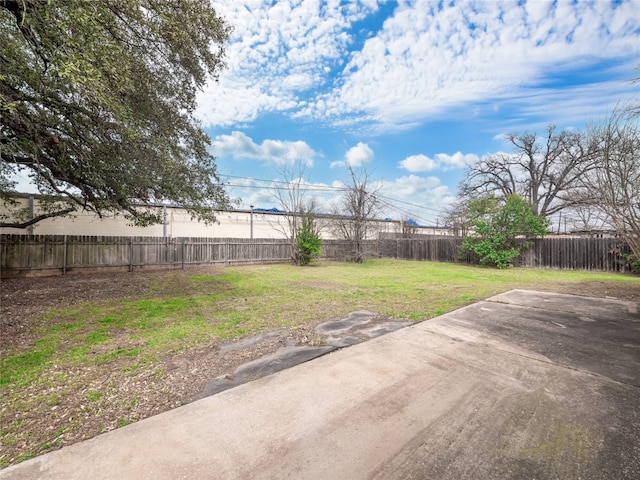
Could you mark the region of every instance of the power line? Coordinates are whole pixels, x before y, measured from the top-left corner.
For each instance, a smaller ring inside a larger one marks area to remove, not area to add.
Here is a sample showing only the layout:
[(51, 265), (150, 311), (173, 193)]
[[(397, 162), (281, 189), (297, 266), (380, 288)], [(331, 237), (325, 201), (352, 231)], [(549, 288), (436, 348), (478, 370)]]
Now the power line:
[[(433, 223), (433, 219), (430, 218), (428, 219), (418, 214), (414, 211), (410, 211), (397, 206), (392, 203), (382, 200), (381, 204), (382, 203), (393, 209), (398, 212), (405, 215), (409, 218), (411, 218), (414, 220), (418, 220), (424, 224), (429, 222)], [(436, 221), (437, 223), (437, 216)]]
[[(230, 187), (259, 190), (288, 190), (294, 187), (300, 192), (319, 193), (327, 193), (338, 194), (351, 190), (350, 186), (337, 187), (326, 185), (315, 185), (306, 183), (285, 181), (274, 179), (269, 180), (249, 177), (230, 175), (225, 175), (221, 177), (252, 181), (253, 182), (262, 182), (266, 185), (254, 185), (227, 182), (229, 183), (224, 184)], [(398, 204), (406, 205), (418, 209), (430, 212), (433, 212), (439, 216), (447, 213), (447, 211), (397, 199), (376, 193), (372, 195), (386, 206), (398, 212), (422, 221), (428, 221), (425, 217), (421, 216), (415, 212), (402, 207)]]
[[(328, 187), (314, 186), (309, 185), (296, 187), (299, 191), (308, 192), (316, 192), (339, 193), (344, 191), (348, 191), (348, 188)], [(241, 184), (227, 183), (224, 185), (232, 187), (251, 189), (284, 190), (288, 190), (291, 188), (285, 186), (263, 185), (247, 185)]]

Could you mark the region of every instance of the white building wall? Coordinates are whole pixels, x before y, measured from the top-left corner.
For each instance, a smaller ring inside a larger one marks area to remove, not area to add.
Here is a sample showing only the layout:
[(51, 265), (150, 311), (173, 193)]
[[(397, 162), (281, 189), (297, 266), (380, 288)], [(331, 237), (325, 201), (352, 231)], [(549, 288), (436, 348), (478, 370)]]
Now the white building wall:
[[(159, 224), (146, 227), (133, 226), (121, 215), (112, 215), (101, 218), (91, 212), (78, 212), (71, 216), (45, 219), (32, 226), (32, 234), (43, 235), (80, 235), (103, 236), (210, 237), (249, 238), (251, 226), (251, 213), (242, 211), (217, 212), (218, 224), (206, 224), (191, 218), (190, 214), (184, 209), (172, 207), (167, 207), (165, 225)], [(277, 230), (271, 228), (270, 223), (259, 217), (264, 217), (254, 213), (254, 238), (279, 238)], [(0, 229), (0, 233), (13, 234), (27, 234), (30, 230), (4, 227)], [(20, 198), (18, 208), (28, 208), (29, 198)], [(34, 199), (34, 216), (39, 215), (38, 200)], [(163, 207), (156, 207), (158, 212), (162, 212)]]
[[(147, 227), (137, 227), (132, 225), (121, 215), (111, 216), (100, 218), (90, 212), (79, 212), (72, 216), (46, 219), (33, 225), (32, 233), (38, 235), (78, 235), (101, 236), (205, 237), (228, 238), (251, 238), (252, 222), (253, 216), (253, 238), (286, 238), (288, 234), (288, 224), (284, 214), (256, 212), (241, 210), (220, 211), (216, 215), (218, 222), (209, 225), (191, 218), (190, 214), (184, 209), (168, 206), (166, 210), (166, 225), (160, 224)], [(379, 232), (390, 233), (401, 232), (400, 221), (381, 221), (376, 223), (376, 228), (371, 229), (371, 239), (377, 238)], [(335, 239), (330, 217), (322, 217), (318, 219), (321, 226), (321, 236), (325, 239)], [(0, 233), (11, 234), (29, 234), (29, 229), (0, 228)], [(29, 198), (19, 198), (20, 208), (28, 208)], [(429, 228), (420, 228), (420, 233), (442, 234), (442, 230), (431, 232)], [(34, 216), (39, 214), (37, 197), (34, 201)], [(161, 211), (164, 207), (154, 207)]]

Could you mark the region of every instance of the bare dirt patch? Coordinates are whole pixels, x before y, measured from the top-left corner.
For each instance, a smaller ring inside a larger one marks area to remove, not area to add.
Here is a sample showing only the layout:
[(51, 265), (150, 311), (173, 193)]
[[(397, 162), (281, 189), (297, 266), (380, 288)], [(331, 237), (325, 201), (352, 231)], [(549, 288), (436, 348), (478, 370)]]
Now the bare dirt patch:
[[(230, 374), (240, 365), (276, 351), (283, 345), (318, 345), (320, 341), (314, 331), (315, 326), (331, 317), (330, 311), (327, 316), (298, 327), (280, 330), (260, 341), (243, 344), (237, 348), (226, 348), (221, 351), (222, 341), (214, 338), (209, 344), (182, 353), (169, 355), (162, 362), (128, 370), (126, 359), (74, 367), (54, 366), (46, 371), (48, 387), (28, 387), (21, 390), (19, 396), (3, 389), (0, 404), (0, 467), (19, 462), (29, 457), (62, 447), (176, 407), (191, 400), (201, 392), (205, 384), (216, 377)], [(2, 280), (0, 284), (0, 346), (2, 350), (28, 347), (38, 340), (38, 329), (44, 321), (42, 314), (53, 308), (67, 308), (90, 301), (140, 299), (172, 294), (183, 288), (186, 295), (199, 295), (206, 286), (187, 281), (187, 276), (198, 274), (199, 269), (165, 271), (14, 278)], [(640, 297), (636, 284), (623, 284), (616, 282), (586, 282), (578, 284), (539, 285), (538, 290), (638, 301)], [(202, 268), (202, 274), (213, 275), (217, 269)]]
[[(126, 360), (73, 367), (54, 366), (46, 371), (48, 387), (34, 386), (21, 390), (19, 398), (4, 389), (0, 403), (0, 468), (23, 460), (31, 456), (62, 447), (176, 407), (194, 398), (211, 379), (228, 374), (244, 363), (274, 352), (282, 345), (315, 345), (318, 341), (313, 324), (280, 331), (259, 342), (220, 353), (221, 340), (213, 339), (208, 345), (164, 358), (162, 363), (131, 371), (127, 371)], [(185, 271), (97, 274), (49, 277), (28, 277), (3, 279), (0, 284), (0, 346), (2, 350), (28, 348), (38, 340), (38, 331), (44, 321), (43, 314), (53, 308), (69, 308), (89, 301), (138, 299), (161, 296), (165, 293), (176, 294), (176, 288), (189, 288), (186, 294), (198, 295), (200, 286), (186, 282), (186, 276), (198, 274), (198, 268)], [(216, 271), (208, 267), (201, 272), (210, 275)], [(56, 320), (48, 318), (49, 325)]]

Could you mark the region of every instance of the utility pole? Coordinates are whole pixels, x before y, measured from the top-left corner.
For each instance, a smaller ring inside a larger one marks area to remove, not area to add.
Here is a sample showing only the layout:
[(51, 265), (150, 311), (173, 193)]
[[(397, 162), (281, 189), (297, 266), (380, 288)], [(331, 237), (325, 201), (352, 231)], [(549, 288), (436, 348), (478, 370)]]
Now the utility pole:
[(250, 239), (253, 239), (253, 215), (254, 205), (250, 205), (251, 212), (250, 213)]
[(163, 238), (166, 238), (167, 234), (167, 211), (166, 204), (163, 204)]

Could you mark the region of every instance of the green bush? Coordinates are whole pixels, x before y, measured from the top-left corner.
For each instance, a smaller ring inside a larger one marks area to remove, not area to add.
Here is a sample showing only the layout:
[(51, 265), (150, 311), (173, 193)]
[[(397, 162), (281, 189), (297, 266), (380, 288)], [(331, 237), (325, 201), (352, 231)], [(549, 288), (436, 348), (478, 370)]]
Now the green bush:
[(527, 238), (545, 235), (548, 231), (548, 219), (534, 214), (524, 199), (516, 195), (512, 195), (503, 200), (492, 196), (471, 200), (468, 205), (471, 228), (471, 234), (465, 238), (460, 250), (461, 257), (471, 252), (478, 256), (481, 264), (486, 265), (493, 265), (502, 269), (511, 266), (518, 255), (529, 247), (530, 243)]
[(626, 256), (626, 259), (627, 263), (630, 267), (632, 272), (640, 274), (640, 256), (632, 254), (630, 254)]
[(308, 265), (314, 260), (320, 256), (321, 252), (322, 241), (316, 228), (315, 223), (315, 218), (311, 215), (305, 215), (302, 220), (302, 225), (298, 228), (297, 235), (297, 263), (304, 266)]

